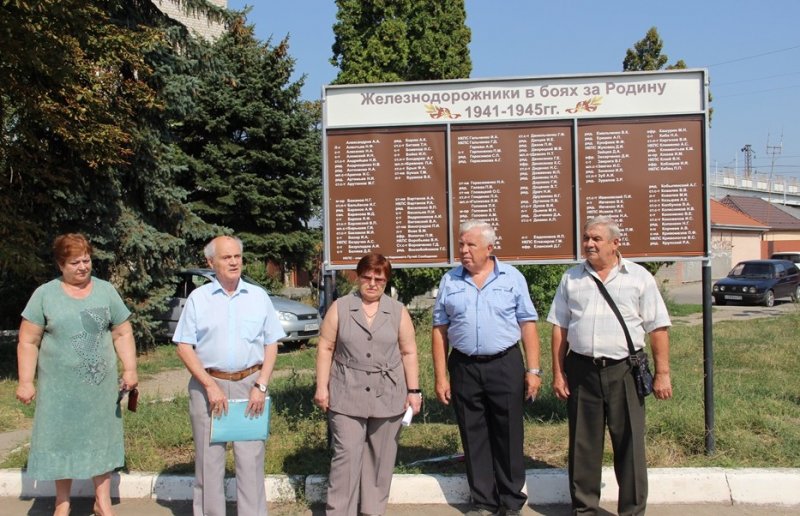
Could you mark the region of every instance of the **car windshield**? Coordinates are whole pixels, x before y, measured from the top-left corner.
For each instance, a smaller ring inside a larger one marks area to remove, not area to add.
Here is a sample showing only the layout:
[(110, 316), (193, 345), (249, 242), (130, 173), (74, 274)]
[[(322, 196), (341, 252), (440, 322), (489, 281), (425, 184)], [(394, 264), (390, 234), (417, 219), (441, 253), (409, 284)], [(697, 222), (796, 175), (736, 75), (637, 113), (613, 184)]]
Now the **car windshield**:
[(753, 263), (744, 263), (736, 266), (729, 274), (730, 277), (763, 278), (773, 278), (773, 273), (772, 266), (769, 264)]

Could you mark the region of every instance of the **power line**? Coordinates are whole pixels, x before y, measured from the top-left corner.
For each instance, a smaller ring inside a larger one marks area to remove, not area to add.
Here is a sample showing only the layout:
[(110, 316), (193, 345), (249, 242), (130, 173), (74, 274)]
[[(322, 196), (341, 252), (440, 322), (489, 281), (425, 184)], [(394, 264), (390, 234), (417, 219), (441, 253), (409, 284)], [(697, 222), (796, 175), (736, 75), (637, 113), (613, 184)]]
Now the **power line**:
[(721, 83), (715, 83), (711, 84), (716, 88), (717, 87), (726, 86), (730, 85), (757, 81), (789, 76), (794, 75), (800, 74), (800, 70), (796, 72), (793, 72), (774, 75), (769, 76), (746, 79)]
[(726, 98), (740, 96), (750, 95), (763, 93), (767, 92), (778, 91), (800, 87), (800, 84), (782, 87), (766, 89), (747, 92), (742, 93), (738, 93), (723, 95), (714, 95), (714, 99), (715, 101), (721, 98)]
[(800, 45), (795, 45), (795, 46), (779, 49), (758, 54), (738, 58), (709, 65), (708, 64), (708, 68), (714, 67), (750, 59), (761, 57), (768, 55), (784, 52), (795, 49), (800, 48)]

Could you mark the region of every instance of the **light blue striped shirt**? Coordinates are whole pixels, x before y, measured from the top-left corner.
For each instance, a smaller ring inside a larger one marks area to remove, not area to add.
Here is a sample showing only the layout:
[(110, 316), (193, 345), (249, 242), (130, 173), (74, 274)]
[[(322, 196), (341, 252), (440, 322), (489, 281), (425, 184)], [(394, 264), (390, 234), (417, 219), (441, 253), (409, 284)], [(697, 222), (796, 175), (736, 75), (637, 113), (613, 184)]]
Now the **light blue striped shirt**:
[(538, 316), (531, 299), (526, 281), (520, 272), (512, 266), (500, 262), (496, 257), (492, 257), (494, 261), (494, 268), (481, 289), (476, 286), (472, 278), (463, 266), (459, 266), (446, 273), (441, 280), (433, 311), (433, 326), (448, 325), (447, 334), (449, 345), (466, 355), (493, 355), (517, 344), (521, 337), (520, 323), (528, 321), (536, 321)]
[(234, 293), (228, 297), (216, 278), (211, 282), (192, 291), (182, 312), (172, 342), (194, 345), (196, 353), (204, 367), (229, 372), (239, 371), (264, 362), (264, 346), (274, 344), (285, 335), (272, 303), (264, 289), (240, 279)]

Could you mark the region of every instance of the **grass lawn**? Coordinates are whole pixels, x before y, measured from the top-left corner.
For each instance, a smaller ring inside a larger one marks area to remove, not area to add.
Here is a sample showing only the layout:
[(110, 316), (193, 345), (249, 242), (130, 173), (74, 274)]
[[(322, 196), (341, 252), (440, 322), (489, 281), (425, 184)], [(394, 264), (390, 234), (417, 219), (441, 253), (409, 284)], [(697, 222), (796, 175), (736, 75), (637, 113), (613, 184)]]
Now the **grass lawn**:
[[(702, 326), (676, 325), (671, 331), (673, 399), (668, 401), (647, 400), (647, 440), (649, 464), (654, 467), (800, 467), (800, 383), (796, 379), (797, 330), (800, 326), (800, 310), (780, 317), (716, 323), (714, 327), (714, 369), (716, 454), (709, 456), (704, 453), (703, 363)], [(273, 418), (265, 468), (268, 473), (304, 474), (327, 473), (329, 466), (324, 415), (313, 406), (315, 348), (280, 353), (277, 368), (284, 371), (272, 381)], [(151, 402), (144, 395), (138, 412), (125, 418), (128, 470), (192, 473), (193, 460), (187, 398), (181, 396), (170, 402)], [(433, 375), (430, 354), (430, 319), (423, 317), (417, 328), (422, 388), (426, 395), (423, 411), (402, 433), (397, 472), (463, 473), (463, 465), (452, 460), (409, 467), (409, 463), (422, 459), (459, 453), (460, 442), (451, 409), (440, 404), (433, 396)], [(565, 467), (567, 432), (565, 405), (554, 397), (550, 388), (550, 325), (541, 323), (542, 364), (545, 371), (544, 388), (535, 404), (527, 404), (525, 451), (528, 468)], [(32, 410), (15, 401), (16, 378), (12, 346), (0, 346), (0, 431), (31, 425)], [(176, 366), (171, 347), (164, 347), (140, 358), (142, 375)], [(24, 467), (28, 451), (24, 450), (6, 458), (0, 467)], [(606, 459), (609, 465), (611, 455), (607, 444)]]

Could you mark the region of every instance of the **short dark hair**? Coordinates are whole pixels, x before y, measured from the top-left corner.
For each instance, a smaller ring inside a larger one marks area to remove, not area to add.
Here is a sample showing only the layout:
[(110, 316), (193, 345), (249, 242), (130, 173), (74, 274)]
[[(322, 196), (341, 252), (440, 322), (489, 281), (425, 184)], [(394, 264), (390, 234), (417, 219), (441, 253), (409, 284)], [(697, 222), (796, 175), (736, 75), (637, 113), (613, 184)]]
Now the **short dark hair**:
[(77, 233), (68, 233), (57, 236), (54, 240), (52, 249), (55, 261), (59, 266), (63, 266), (69, 257), (81, 254), (87, 254), (91, 257), (93, 249), (87, 238), (83, 234)]
[(368, 272), (373, 271), (382, 272), (388, 282), (391, 278), (391, 262), (383, 255), (376, 252), (371, 252), (361, 258), (358, 263), (356, 268), (356, 272), (359, 277)]

